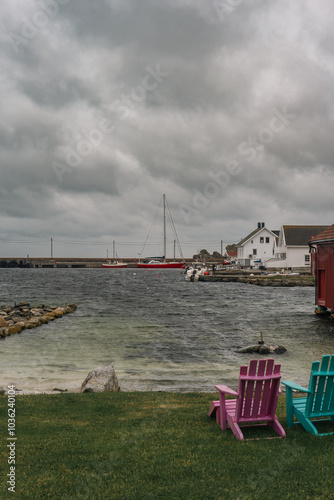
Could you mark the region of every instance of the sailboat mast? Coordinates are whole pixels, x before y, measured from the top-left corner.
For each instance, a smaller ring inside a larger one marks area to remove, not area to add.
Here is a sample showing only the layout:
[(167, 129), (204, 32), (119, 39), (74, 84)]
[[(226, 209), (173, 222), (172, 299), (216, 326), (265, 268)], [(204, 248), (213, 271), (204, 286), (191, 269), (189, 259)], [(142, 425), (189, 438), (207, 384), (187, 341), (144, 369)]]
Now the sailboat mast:
[(165, 194), (163, 194), (163, 208), (164, 226), (164, 257), (166, 260), (166, 216), (165, 209), (166, 211), (165, 202)]

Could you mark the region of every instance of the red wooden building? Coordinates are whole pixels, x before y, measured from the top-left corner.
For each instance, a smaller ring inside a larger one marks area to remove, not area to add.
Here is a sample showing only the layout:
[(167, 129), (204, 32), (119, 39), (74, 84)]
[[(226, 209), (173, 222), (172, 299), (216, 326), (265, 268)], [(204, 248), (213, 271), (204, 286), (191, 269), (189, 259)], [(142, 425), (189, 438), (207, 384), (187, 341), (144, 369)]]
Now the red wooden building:
[(334, 314), (334, 224), (311, 239), (310, 244), (314, 265), (314, 271), (316, 282), (316, 304), (322, 308), (329, 308)]

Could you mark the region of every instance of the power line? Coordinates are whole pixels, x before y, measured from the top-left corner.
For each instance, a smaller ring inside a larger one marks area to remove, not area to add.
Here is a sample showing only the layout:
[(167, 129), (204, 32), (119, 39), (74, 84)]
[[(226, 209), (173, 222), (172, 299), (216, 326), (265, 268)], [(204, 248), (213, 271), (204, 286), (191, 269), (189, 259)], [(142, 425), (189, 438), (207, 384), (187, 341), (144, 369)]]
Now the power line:
[[(90, 242), (86, 240), (66, 240), (53, 238), (53, 243), (58, 243), (70, 245), (80, 245), (95, 246), (112, 245), (114, 240), (98, 242)], [(7, 240), (0, 240), (0, 244), (9, 244), (13, 243), (24, 244), (29, 244), (50, 243), (50, 239), (36, 240)], [(193, 241), (181, 242), (182, 246), (201, 245), (215, 245), (220, 244), (221, 240), (209, 241), (201, 241), (195, 240)], [(122, 246), (133, 245), (142, 245), (144, 241), (117, 241), (117, 246), (124, 245)], [(156, 241), (151, 243), (145, 243), (148, 245), (152, 246), (156, 245), (160, 243), (160, 241)], [(224, 240), (224, 244), (231, 244), (236, 242), (228, 241)], [(173, 245), (173, 241), (166, 243), (169, 245)]]
[(25, 240), (0, 240), (1, 244), (19, 243), (22, 244), (30, 244), (45, 243), (49, 243), (50, 241), (50, 239), (46, 239), (48, 240), (35, 240), (31, 241)]

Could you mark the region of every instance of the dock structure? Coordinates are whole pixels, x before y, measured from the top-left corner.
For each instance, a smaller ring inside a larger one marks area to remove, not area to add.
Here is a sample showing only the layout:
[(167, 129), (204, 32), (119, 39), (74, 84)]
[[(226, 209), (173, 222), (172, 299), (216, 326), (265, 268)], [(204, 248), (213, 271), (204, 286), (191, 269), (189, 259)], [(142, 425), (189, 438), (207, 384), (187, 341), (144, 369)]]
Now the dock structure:
[[(105, 263), (107, 259), (97, 258), (33, 258), (19, 258), (5, 257), (0, 259), (0, 268), (102, 268), (102, 264)], [(136, 263), (135, 259), (126, 258), (121, 260), (126, 263), (128, 268), (136, 268)]]
[[(33, 258), (29, 257), (24, 259), (20, 258), (6, 258), (0, 259), (0, 267), (3, 268), (101, 268), (106, 259), (96, 258), (58, 258), (54, 259), (46, 258)], [(129, 258), (127, 263), (129, 267), (135, 267), (135, 264)]]
[(296, 275), (283, 274), (271, 275), (261, 273), (241, 271), (215, 271), (199, 277), (199, 281), (210, 282), (232, 282), (245, 283), (262, 286), (280, 287), (307, 286), (314, 286), (315, 282), (314, 277), (308, 273)]

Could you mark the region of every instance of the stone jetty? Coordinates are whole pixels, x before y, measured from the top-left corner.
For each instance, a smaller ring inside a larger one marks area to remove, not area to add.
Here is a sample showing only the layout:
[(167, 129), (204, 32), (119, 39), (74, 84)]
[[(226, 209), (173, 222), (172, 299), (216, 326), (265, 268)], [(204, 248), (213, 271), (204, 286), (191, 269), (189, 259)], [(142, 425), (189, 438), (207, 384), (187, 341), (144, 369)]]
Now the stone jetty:
[(0, 338), (19, 333), (24, 329), (31, 329), (42, 325), (61, 317), (66, 314), (73, 313), (77, 307), (75, 304), (69, 304), (63, 307), (55, 306), (37, 305), (32, 307), (27, 301), (13, 306), (0, 306)]
[(198, 279), (201, 281), (212, 282), (235, 282), (244, 283), (266, 287), (296, 287), (315, 286), (315, 280), (314, 276), (306, 275), (293, 275), (289, 276), (289, 274), (283, 275), (272, 275), (274, 276), (267, 275), (245, 274), (223, 273), (215, 272), (215, 273), (202, 276)]

